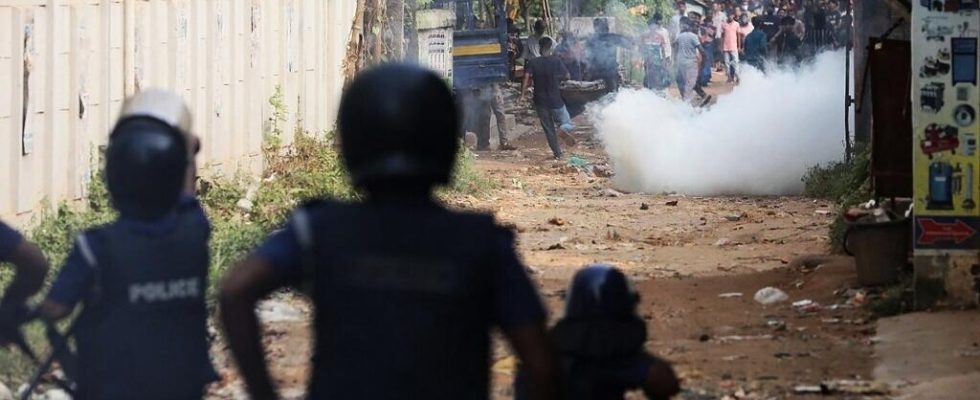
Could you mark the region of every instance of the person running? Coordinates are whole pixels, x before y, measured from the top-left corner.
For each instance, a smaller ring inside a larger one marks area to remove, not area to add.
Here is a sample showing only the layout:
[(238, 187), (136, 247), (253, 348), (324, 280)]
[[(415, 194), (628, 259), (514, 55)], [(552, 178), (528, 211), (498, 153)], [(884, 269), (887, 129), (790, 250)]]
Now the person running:
[(560, 134), (568, 146), (574, 146), (575, 143), (569, 132), (574, 128), (560, 91), (560, 82), (571, 79), (569, 72), (561, 60), (552, 54), (553, 43), (550, 38), (542, 38), (540, 42), (542, 56), (529, 62), (526, 70), (519, 103), (525, 103), (527, 89), (533, 82), (534, 94), (533, 103), (546, 137), (547, 141), (555, 159), (560, 159), (563, 155), (559, 139)]
[[(764, 29), (755, 29), (744, 39), (745, 46), (744, 61), (748, 64), (764, 72), (765, 67), (764, 63), (769, 51), (769, 41)], [(762, 17), (753, 17), (753, 23), (760, 26), (763, 22)]]
[(648, 21), (648, 28), (642, 37), (645, 73), (644, 80), (644, 87), (654, 90), (663, 91), (670, 85), (670, 74), (668, 69), (671, 64), (671, 48), (668, 31), (662, 26), (663, 18), (663, 14), (657, 13)]
[(689, 102), (692, 100), (692, 94), (696, 85), (703, 51), (700, 38), (694, 31), (695, 27), (694, 28), (686, 18), (682, 21), (682, 33), (678, 35), (677, 44), (677, 50), (675, 55), (677, 68), (676, 77), (678, 87), (682, 100)]

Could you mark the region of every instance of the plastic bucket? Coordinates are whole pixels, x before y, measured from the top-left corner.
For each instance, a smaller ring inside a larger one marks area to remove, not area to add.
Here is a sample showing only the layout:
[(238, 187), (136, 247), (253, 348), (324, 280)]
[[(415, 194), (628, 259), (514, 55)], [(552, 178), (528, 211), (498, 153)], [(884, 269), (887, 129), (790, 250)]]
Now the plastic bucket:
[(855, 257), (858, 282), (866, 286), (875, 286), (891, 284), (897, 281), (900, 269), (908, 262), (908, 255), (910, 238), (912, 234), (910, 219), (903, 218), (897, 220), (882, 222), (857, 222), (849, 223), (844, 239), (844, 248), (846, 253)]

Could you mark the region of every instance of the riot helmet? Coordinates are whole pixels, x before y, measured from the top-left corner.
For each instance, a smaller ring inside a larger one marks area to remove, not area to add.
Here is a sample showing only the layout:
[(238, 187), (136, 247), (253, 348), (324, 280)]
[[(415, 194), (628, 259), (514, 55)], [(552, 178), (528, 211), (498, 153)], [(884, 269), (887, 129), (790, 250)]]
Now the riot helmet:
[(437, 74), (418, 66), (394, 63), (370, 69), (358, 75), (343, 94), (339, 108), (338, 121), (343, 159), (349, 171), (354, 185), (369, 192), (378, 190), (429, 189), (433, 186), (449, 182), (459, 145), (459, 117), (455, 101), (447, 84)]
[(106, 155), (105, 179), (113, 205), (123, 217), (145, 220), (157, 219), (172, 211), (176, 207), (185, 184), (190, 161), (189, 142), (186, 136), (190, 126), (190, 113), (181, 99), (175, 94), (159, 90), (147, 90), (132, 97), (125, 103), (118, 121), (110, 134)]
[(592, 264), (578, 271), (574, 276), (569, 288), (565, 314), (565, 318), (580, 319), (604, 318), (621, 319), (635, 317), (639, 296), (623, 272), (608, 264)]

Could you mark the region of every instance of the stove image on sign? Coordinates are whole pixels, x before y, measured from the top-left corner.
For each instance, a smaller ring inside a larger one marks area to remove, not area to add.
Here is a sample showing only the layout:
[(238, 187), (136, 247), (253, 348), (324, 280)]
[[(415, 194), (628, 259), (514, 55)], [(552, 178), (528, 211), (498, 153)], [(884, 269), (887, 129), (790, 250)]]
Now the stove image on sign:
[(977, 84), (977, 48), (978, 42), (977, 38), (951, 38), (952, 60), (952, 84), (964, 83)]
[(924, 137), (920, 142), (920, 149), (931, 159), (933, 154), (945, 151), (949, 151), (954, 154), (960, 145), (958, 128), (949, 125), (943, 126), (934, 123), (926, 126), (924, 133)]

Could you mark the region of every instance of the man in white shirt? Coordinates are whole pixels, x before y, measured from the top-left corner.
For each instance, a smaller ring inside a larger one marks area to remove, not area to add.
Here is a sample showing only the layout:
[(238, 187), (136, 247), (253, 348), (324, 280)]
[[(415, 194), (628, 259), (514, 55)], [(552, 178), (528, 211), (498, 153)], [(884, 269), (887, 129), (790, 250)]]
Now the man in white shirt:
[(532, 59), (539, 57), (541, 57), (539, 42), (541, 38), (548, 37), (554, 43), (554, 39), (545, 34), (546, 26), (544, 20), (540, 19), (535, 21), (533, 28), (534, 33), (528, 36), (523, 52), (522, 57), (526, 63)]

